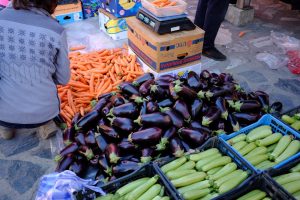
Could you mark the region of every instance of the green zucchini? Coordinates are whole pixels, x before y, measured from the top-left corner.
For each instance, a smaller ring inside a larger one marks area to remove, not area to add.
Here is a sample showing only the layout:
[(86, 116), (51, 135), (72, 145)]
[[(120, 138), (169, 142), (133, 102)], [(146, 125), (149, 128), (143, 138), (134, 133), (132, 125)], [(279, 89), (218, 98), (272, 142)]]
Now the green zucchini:
[(95, 200), (113, 200), (111, 199), (115, 196), (112, 194), (107, 194), (107, 195), (96, 198)]
[(191, 174), (196, 172), (196, 170), (173, 170), (175, 171), (170, 171), (166, 173), (166, 176), (170, 179), (172, 180), (175, 179), (182, 177), (186, 175)]
[(239, 150), (239, 153), (244, 156), (245, 155), (247, 154), (253, 150), (257, 147), (255, 143), (253, 142), (248, 144), (245, 146), (245, 147)]
[(198, 189), (200, 190), (201, 189), (209, 188), (211, 185), (209, 180), (205, 180), (200, 182), (199, 182), (183, 187), (179, 188), (178, 191), (181, 195), (182, 194), (186, 192), (191, 190)]
[(237, 169), (237, 165), (234, 163), (229, 163), (226, 165), (220, 170), (216, 173), (212, 175), (209, 176), (209, 179), (214, 180), (216, 180), (236, 170)]
[(265, 147), (258, 147), (254, 149), (244, 156), (246, 159), (247, 159), (254, 156), (264, 154), (268, 153), (267, 152), (267, 148)]
[(265, 169), (267, 169), (276, 165), (277, 164), (268, 160), (267, 160), (265, 161), (264, 161), (255, 166), (256, 168), (264, 170)]
[(129, 193), (128, 198), (128, 199), (132, 200), (136, 200), (137, 199), (143, 194), (151, 187), (157, 182), (159, 177), (156, 174), (155, 176), (146, 181), (145, 183), (139, 186), (133, 190), (133, 191)]
[(219, 187), (218, 191), (221, 195), (222, 194), (229, 191), (233, 189), (243, 182), (243, 181), (247, 179), (248, 175), (247, 172), (241, 172), (239, 176), (235, 176), (235, 177), (226, 181)]
[(201, 198), (200, 200), (210, 200), (215, 198), (220, 195), (217, 193), (212, 193), (210, 194), (209, 194)]
[(210, 189), (208, 188), (204, 189), (200, 189), (202, 190), (197, 189), (188, 191), (184, 193), (183, 194), (183, 198), (186, 200), (195, 200), (205, 196), (209, 194), (210, 193)]
[(268, 146), (278, 142), (281, 139), (282, 135), (281, 133), (275, 133), (261, 140), (258, 140), (255, 142), (257, 146)]
[(198, 161), (205, 158), (212, 156), (215, 154), (219, 153), (219, 150), (216, 148), (212, 148), (210, 149), (209, 149), (205, 151), (198, 153), (189, 155), (188, 158), (190, 160), (194, 161)]
[(300, 180), (298, 180), (296, 181), (290, 182), (286, 184), (284, 184), (282, 185), (284, 189), (285, 189), (290, 193), (294, 193), (300, 191)]
[(294, 118), (287, 115), (283, 115), (281, 118), (285, 123), (289, 124), (293, 124), (296, 120)]
[(298, 164), (289, 170), (292, 172), (300, 172), (300, 163)]
[(174, 170), (189, 170), (194, 168), (196, 164), (194, 161), (189, 161), (185, 163), (176, 169)]
[(187, 158), (186, 157), (182, 157), (180, 158), (179, 158), (163, 166), (162, 166), (161, 170), (165, 173), (169, 171), (177, 169), (179, 167), (184, 164), (187, 160)]
[(156, 196), (156, 197), (151, 200), (161, 200), (163, 198), (160, 196)]
[(238, 135), (234, 137), (227, 141), (230, 145), (232, 145), (236, 143), (241, 141), (245, 141), (246, 139), (246, 134), (241, 134), (239, 135)]
[(279, 163), (294, 155), (299, 152), (300, 146), (300, 141), (296, 140), (293, 140), (287, 147), (282, 154), (279, 155), (275, 160), (276, 163)]
[(292, 172), (294, 173), (290, 173), (286, 174), (276, 177), (275, 181), (276, 179), (276, 183), (277, 182), (281, 185), (291, 182), (298, 180), (300, 180), (300, 172)]
[(270, 158), (271, 160), (275, 160), (287, 147), (290, 143), (292, 139), (289, 135), (286, 135), (282, 137), (279, 141), (273, 152), (271, 153)]
[(130, 183), (125, 185), (117, 190), (116, 193), (117, 194), (119, 194), (121, 196), (125, 195), (133, 190), (137, 187), (144, 183), (151, 178), (146, 177), (144, 178), (142, 178), (134, 181)]
[[(252, 130), (247, 136), (246, 141), (250, 143), (250, 142), (254, 142), (254, 141), (268, 137), (268, 136), (273, 134), (272, 130), (270, 126), (263, 126)], [(270, 128), (267, 128), (268, 127)]]
[(160, 197), (164, 196), (165, 192), (165, 188), (166, 187), (162, 186), (160, 191), (159, 196), (162, 196)]
[(160, 192), (161, 188), (161, 185), (159, 184), (155, 184), (142, 195), (137, 199), (140, 200), (151, 200), (157, 196)]
[(300, 121), (297, 121), (291, 124), (292, 129), (293, 128), (298, 131), (300, 130)]
[(296, 199), (300, 199), (295, 197), (300, 197), (300, 191), (293, 193), (293, 195)]
[(233, 145), (231, 146), (238, 151), (244, 147), (248, 144), (246, 141), (241, 141), (237, 143), (236, 143)]
[(266, 197), (261, 200), (272, 200), (270, 197)]
[(223, 168), (221, 167), (218, 167), (214, 168), (206, 172), (208, 176), (209, 175), (212, 175), (216, 173), (221, 169)]
[(245, 200), (253, 196), (254, 196), (260, 192), (262, 192), (260, 190), (256, 189), (257, 190), (253, 190), (242, 196), (237, 199), (238, 200)]
[(267, 147), (267, 151), (268, 153), (272, 153), (276, 147), (278, 143), (274, 143), (276, 144), (273, 144)]
[(171, 182), (176, 188), (185, 186), (190, 185), (194, 183), (199, 182), (205, 179), (206, 175), (206, 173), (202, 172), (195, 172), (195, 173), (187, 175), (177, 179), (173, 180), (171, 180)]
[(263, 154), (259, 155), (253, 156), (247, 159), (251, 164), (255, 166), (259, 164), (264, 161), (268, 160), (268, 157), (270, 157), (266, 154)]
[(228, 180), (233, 179), (236, 177), (241, 175), (244, 171), (239, 169), (239, 170), (234, 171), (229, 174), (225, 175), (227, 176), (222, 177), (219, 179), (215, 181), (214, 182), (214, 186), (215, 188), (219, 188), (221, 185), (222, 184)]
[(161, 200), (170, 200), (170, 197), (166, 196), (165, 196), (160, 199)]
[(219, 153), (217, 154), (215, 154), (210, 157), (200, 160), (196, 163), (196, 169), (200, 171), (202, 170), (202, 167), (210, 162), (222, 157), (223, 156)]
[(231, 158), (227, 156), (224, 156), (216, 160), (212, 161), (209, 163), (205, 165), (201, 168), (203, 172), (204, 170), (205, 172), (208, 171), (213, 168), (223, 166), (231, 162), (232, 160)]
[(267, 196), (266, 192), (262, 191), (259, 191), (259, 192), (252, 196), (245, 199), (243, 200), (261, 200)]

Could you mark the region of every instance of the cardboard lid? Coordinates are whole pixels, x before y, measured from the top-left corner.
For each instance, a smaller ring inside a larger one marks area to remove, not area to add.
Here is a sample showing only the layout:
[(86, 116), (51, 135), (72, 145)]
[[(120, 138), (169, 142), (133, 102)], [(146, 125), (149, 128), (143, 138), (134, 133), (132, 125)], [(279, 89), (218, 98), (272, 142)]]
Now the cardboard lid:
[(53, 15), (59, 15), (71, 13), (76, 12), (82, 11), (81, 1), (78, 0), (77, 3), (69, 4), (59, 5), (57, 6)]

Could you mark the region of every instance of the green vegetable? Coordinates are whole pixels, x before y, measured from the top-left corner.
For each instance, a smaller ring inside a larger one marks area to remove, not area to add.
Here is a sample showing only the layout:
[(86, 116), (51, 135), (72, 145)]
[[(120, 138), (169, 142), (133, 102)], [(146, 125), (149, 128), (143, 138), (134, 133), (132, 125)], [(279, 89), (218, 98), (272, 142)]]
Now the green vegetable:
[(206, 188), (207, 189), (198, 190), (200, 189), (191, 190), (187, 192), (183, 193), (183, 198), (186, 200), (195, 200), (205, 196), (209, 194), (210, 193), (210, 189)]
[(232, 147), (238, 151), (247, 145), (247, 142), (245, 141), (241, 141), (239, 142), (234, 144)]
[(209, 200), (213, 199), (218, 196), (220, 195), (217, 193), (211, 193), (213, 194), (209, 194), (204, 197), (203, 197), (199, 200)]
[(112, 194), (107, 194), (107, 195), (96, 198), (95, 200), (113, 200), (111, 199), (115, 196)]
[(165, 191), (165, 187), (163, 186), (162, 186), (160, 191), (159, 196), (162, 196), (160, 197), (164, 196)]
[(293, 193), (293, 195), (296, 199), (300, 199), (300, 191)]
[(266, 154), (263, 154), (259, 155), (253, 156), (247, 159), (251, 164), (255, 166), (259, 164), (264, 161), (268, 160), (268, 157), (270, 157)]
[(173, 170), (175, 171), (171, 171), (167, 172), (166, 176), (170, 179), (172, 180), (175, 179), (182, 177), (186, 175), (191, 174), (196, 172), (196, 170)]
[(201, 189), (209, 188), (211, 185), (209, 180), (205, 180), (200, 182), (199, 182), (183, 187), (179, 188), (178, 191), (181, 195), (182, 194), (186, 192), (191, 190), (198, 189), (200, 190)]
[(161, 188), (161, 185), (160, 184), (156, 184), (154, 185), (138, 198), (138, 200), (151, 200), (157, 196), (160, 192)]
[(268, 146), (272, 144), (276, 143), (281, 139), (282, 135), (281, 133), (275, 133), (261, 140), (258, 140), (255, 142), (257, 146)]
[(155, 176), (146, 181), (145, 183), (139, 186), (131, 192), (129, 193), (128, 198), (128, 199), (132, 200), (136, 200), (137, 199), (143, 194), (151, 187), (156, 183), (159, 177), (156, 174)]
[(261, 200), (272, 200), (270, 197), (266, 197)]
[(199, 160), (209, 157), (218, 153), (219, 153), (219, 150), (216, 148), (212, 148), (210, 149), (209, 149), (205, 151), (195, 154), (193, 154), (189, 155), (189, 160), (195, 161), (199, 161)]
[(189, 161), (185, 163), (181, 166), (176, 169), (177, 170), (189, 170), (194, 168), (196, 164), (195, 163), (194, 161)]
[(195, 172), (195, 173), (187, 175), (177, 179), (173, 180), (171, 180), (171, 182), (176, 188), (185, 186), (190, 185), (194, 183), (199, 182), (205, 179), (206, 175), (206, 173), (202, 172)]
[(289, 193), (294, 193), (300, 191), (300, 180), (296, 180), (298, 181), (295, 181), (282, 185), (284, 189), (285, 188)]
[(165, 196), (160, 199), (161, 200), (170, 200), (170, 197)]
[(299, 131), (300, 129), (300, 121), (298, 121), (294, 122), (292, 125), (291, 123), (291, 127), (295, 128), (294, 129)]
[(263, 154), (266, 154), (267, 152), (267, 148), (265, 147), (258, 147), (254, 149), (246, 155), (244, 157), (247, 159), (251, 158), (251, 157)]
[(272, 134), (272, 130), (270, 126), (261, 126), (259, 127), (254, 129), (250, 131), (248, 135), (247, 136), (246, 141), (249, 142), (249, 143), (254, 141), (260, 139), (264, 138)]
[(278, 176), (274, 178), (276, 181), (277, 182), (281, 185), (291, 182), (298, 180), (300, 180), (300, 172), (292, 172), (294, 173), (283, 174), (285, 175)]
[(292, 172), (300, 172), (300, 163), (298, 164), (289, 170)]
[(247, 172), (242, 172), (239, 176), (235, 176), (234, 178), (228, 180), (221, 185), (218, 190), (219, 193), (222, 194), (236, 187), (245, 180), (248, 176)]
[(119, 194), (121, 196), (125, 195), (133, 190), (137, 187), (144, 183), (148, 180), (151, 178), (149, 178), (145, 177), (147, 178), (142, 178), (134, 181), (120, 188), (116, 191), (116, 194)]
[(245, 155), (250, 152), (257, 147), (255, 143), (253, 142), (248, 144), (245, 146), (245, 147), (239, 150), (239, 153), (244, 156)]
[(196, 163), (196, 169), (200, 171), (202, 170), (202, 167), (210, 162), (222, 157), (223, 156), (219, 153), (217, 154), (215, 154), (207, 158), (200, 160)]
[(277, 163), (274, 163), (268, 160), (266, 160), (262, 162), (255, 166), (256, 168), (261, 169), (269, 166), (273, 166)]
[(223, 166), (231, 162), (232, 160), (231, 158), (227, 156), (224, 156), (214, 161), (212, 161), (205, 165), (201, 168), (203, 172), (204, 170), (205, 172), (211, 170), (209, 169), (214, 169), (212, 168)]
[(214, 186), (215, 188), (219, 188), (221, 185), (222, 184), (228, 180), (233, 179), (236, 177), (241, 175), (244, 171), (239, 169), (239, 170), (234, 171), (229, 174), (228, 174), (225, 176), (215, 181), (214, 182)]
[(260, 190), (256, 189), (257, 190), (253, 190), (242, 196), (237, 199), (238, 200), (245, 200), (253, 196), (254, 196), (260, 192), (262, 192)]
[(291, 138), (289, 135), (286, 135), (282, 137), (279, 141), (273, 152), (271, 153), (270, 158), (271, 160), (275, 160), (287, 147), (290, 143), (292, 139)]
[(267, 152), (269, 153), (273, 152), (276, 147), (278, 143), (274, 143), (276, 144), (273, 144), (267, 147)]
[(226, 165), (219, 171), (215, 174), (208, 177), (212, 180), (216, 180), (236, 170), (237, 169), (237, 165), (234, 163), (229, 163)]
[(151, 200), (161, 200), (163, 198), (160, 196), (156, 196), (156, 197)]
[(211, 175), (216, 173), (223, 167), (218, 167), (214, 168), (206, 172), (208, 174), (206, 175)]
[(296, 120), (293, 118), (287, 115), (283, 115), (281, 118), (285, 123), (289, 124), (293, 124)]
[(243, 200), (261, 200), (267, 196), (266, 192), (260, 191), (259, 191), (254, 195), (252, 195), (252, 196), (245, 199)]
[(241, 141), (245, 141), (246, 139), (246, 134), (242, 134), (238, 135), (234, 137), (227, 141), (230, 145), (232, 145)]
[(282, 162), (282, 161), (287, 159), (288, 158), (292, 156), (298, 152), (299, 152), (300, 146), (300, 141), (296, 140), (293, 140), (287, 147), (281, 155), (280, 153), (280, 156), (275, 159), (275, 162), (278, 163)]
[(174, 170), (182, 165), (187, 161), (186, 157), (183, 157), (179, 158), (165, 165), (160, 169), (165, 173), (169, 171)]

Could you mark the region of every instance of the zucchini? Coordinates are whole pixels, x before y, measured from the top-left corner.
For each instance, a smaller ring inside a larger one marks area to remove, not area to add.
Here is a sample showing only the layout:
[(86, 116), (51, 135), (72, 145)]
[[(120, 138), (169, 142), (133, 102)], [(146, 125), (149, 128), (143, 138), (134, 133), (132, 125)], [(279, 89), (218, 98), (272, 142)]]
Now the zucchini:
[(182, 157), (180, 158), (179, 158), (161, 167), (161, 170), (165, 173), (169, 171), (174, 170), (184, 164), (187, 160), (187, 158), (186, 157)]
[(239, 142), (234, 144), (232, 147), (238, 151), (247, 145), (247, 142), (245, 141), (241, 141)]
[(246, 134), (241, 134), (239, 135), (238, 135), (234, 137), (227, 141), (230, 145), (232, 145), (236, 143), (241, 141), (245, 141), (246, 139)]
[(161, 200), (163, 198), (160, 196), (156, 196), (156, 197), (151, 200)]
[(289, 170), (292, 172), (300, 172), (300, 163), (298, 164)]
[(284, 184), (282, 185), (284, 189), (285, 189), (290, 193), (294, 193), (300, 191), (300, 180), (298, 180), (296, 181), (290, 182), (286, 184)]
[(282, 137), (279, 141), (273, 152), (271, 153), (270, 158), (272, 161), (276, 159), (287, 147), (290, 143), (292, 139), (291, 138), (289, 135), (286, 135)]
[(264, 154), (268, 153), (267, 152), (267, 148), (265, 147), (258, 147), (254, 149), (244, 156), (246, 159), (247, 159), (254, 156)]
[(212, 193), (207, 195), (206, 196), (201, 198), (200, 200), (210, 200), (215, 198), (220, 195), (217, 193)]
[(266, 197), (261, 200), (272, 200), (270, 197)]
[(190, 185), (194, 183), (199, 182), (205, 179), (206, 175), (206, 173), (202, 172), (195, 172), (195, 173), (187, 175), (177, 179), (173, 180), (171, 180), (171, 182), (176, 188), (185, 186)]
[(294, 155), (299, 152), (300, 146), (300, 141), (296, 140), (293, 140), (287, 147), (282, 154), (279, 154), (281, 155), (274, 160), (276, 161), (274, 162), (279, 163)]
[(113, 200), (111, 199), (115, 196), (112, 194), (107, 194), (107, 195), (96, 198), (95, 200)]
[(160, 197), (164, 196), (165, 191), (165, 187), (163, 186), (162, 186), (160, 191), (159, 196), (162, 196)]
[(262, 191), (257, 192), (255, 195), (254, 195), (243, 200), (261, 200), (267, 196), (266, 192)]
[(276, 179), (276, 183), (277, 182), (281, 185), (291, 182), (298, 180), (300, 180), (300, 172), (292, 172), (294, 173), (290, 173), (286, 174), (276, 177), (275, 181)]
[(128, 198), (128, 199), (132, 200), (136, 200), (137, 199), (143, 194), (151, 187), (157, 182), (159, 177), (156, 174), (155, 176), (146, 181), (145, 183), (139, 186), (133, 190), (133, 191), (129, 193)]
[(264, 161), (268, 160), (268, 157), (270, 157), (266, 154), (263, 154), (259, 155), (253, 156), (247, 159), (251, 164), (255, 166), (259, 164)]
[(219, 187), (218, 191), (221, 195), (222, 194), (229, 191), (233, 189), (243, 182), (243, 181), (247, 179), (248, 175), (248, 173), (244, 171), (245, 172), (240, 173), (239, 176), (235, 176), (235, 177), (226, 181)]
[(189, 161), (185, 163), (176, 169), (177, 170), (189, 170), (194, 168), (196, 164), (194, 161)]
[(262, 192), (260, 190), (256, 189), (257, 190), (253, 190), (242, 196), (237, 199), (238, 200), (245, 200), (253, 196), (254, 196), (260, 192)]
[(216, 167), (218, 168), (214, 168), (206, 172), (208, 176), (209, 175), (212, 175), (216, 173), (221, 169), (223, 168), (221, 167)]
[(278, 142), (281, 139), (282, 135), (281, 133), (275, 133), (261, 140), (258, 140), (255, 142), (257, 146), (268, 146)]
[(219, 150), (216, 148), (212, 148), (210, 149), (209, 149), (205, 151), (198, 153), (189, 155), (188, 158), (190, 160), (194, 161), (198, 161), (205, 158), (212, 156), (215, 154), (219, 153)]
[(170, 179), (172, 180), (175, 179), (182, 177), (186, 175), (191, 174), (196, 172), (196, 170), (173, 170), (175, 171), (170, 171), (166, 173), (166, 176)]
[(273, 134), (272, 129), (271, 131), (271, 127), (269, 128), (260, 129), (260, 131), (258, 131), (254, 129), (255, 132), (252, 132), (252, 135), (251, 132), (247, 135), (246, 141), (250, 143), (251, 142), (261, 139), (265, 138)]
[(132, 191), (133, 190), (137, 187), (144, 183), (151, 178), (146, 177), (144, 178), (142, 178), (134, 181), (130, 183), (125, 185), (117, 190), (116, 193), (117, 194), (119, 194), (121, 196), (125, 195)]
[(157, 196), (160, 192), (161, 189), (161, 185), (160, 184), (156, 184), (154, 185), (149, 189), (141, 196), (137, 199), (140, 200), (151, 200)]
[(165, 196), (160, 199), (161, 200), (170, 200), (170, 197), (166, 196)]
[(272, 153), (276, 147), (278, 143), (274, 143), (276, 144), (273, 144), (267, 147), (267, 151), (268, 153)]
[(257, 127), (253, 129), (250, 131), (249, 132), (247, 135), (246, 139), (246, 141), (248, 137), (252, 138), (253, 137), (257, 137), (255, 136), (260, 134), (260, 133), (265, 131), (266, 130), (270, 131), (272, 130), (271, 126), (267, 125), (263, 125), (258, 127)]
[(200, 189), (202, 190), (197, 189), (188, 191), (184, 193), (183, 194), (183, 198), (186, 200), (195, 200), (205, 196), (209, 194), (210, 193), (210, 189), (208, 188), (204, 189)]
[(295, 120), (294, 118), (287, 115), (283, 115), (281, 118), (285, 123), (290, 124), (294, 124), (292, 123), (296, 122), (296, 118)]
[(222, 184), (228, 180), (233, 179), (238, 176), (240, 176), (244, 171), (239, 169), (239, 170), (234, 171), (229, 174), (228, 174), (225, 176), (215, 181), (214, 182), (214, 186), (215, 188), (219, 188)]
[(240, 152), (239, 153), (243, 156), (247, 154), (253, 150), (257, 147), (255, 143), (253, 142), (248, 144), (242, 149), (238, 151)]
[(196, 163), (196, 169), (200, 171), (202, 170), (202, 167), (210, 162), (222, 157), (222, 156), (219, 152), (218, 154), (214, 154), (213, 156), (200, 160)]
[(300, 130), (300, 121), (297, 121), (292, 124), (291, 123), (291, 127), (298, 131)]
[(178, 191), (181, 195), (182, 194), (186, 192), (191, 190), (198, 189), (200, 190), (201, 189), (209, 188), (211, 185), (209, 180), (206, 180), (196, 183), (183, 187), (179, 188)]
[(209, 171), (210, 169), (214, 169), (212, 168), (223, 166), (231, 162), (232, 160), (231, 158), (227, 156), (224, 156), (220, 158), (205, 165), (201, 168), (203, 172), (204, 170), (205, 172)]
[(267, 160), (265, 161), (264, 161), (255, 166), (256, 168), (264, 170), (274, 166), (277, 164), (268, 160)]
[(234, 163), (228, 163), (228, 164), (224, 166), (221, 170), (214, 174), (210, 176), (209, 175), (209, 179), (214, 180), (216, 180), (236, 170), (237, 169), (237, 165)]
[(296, 198), (296, 197), (300, 197), (300, 191), (293, 193), (293, 195), (296, 199), (300, 199), (300, 198)]

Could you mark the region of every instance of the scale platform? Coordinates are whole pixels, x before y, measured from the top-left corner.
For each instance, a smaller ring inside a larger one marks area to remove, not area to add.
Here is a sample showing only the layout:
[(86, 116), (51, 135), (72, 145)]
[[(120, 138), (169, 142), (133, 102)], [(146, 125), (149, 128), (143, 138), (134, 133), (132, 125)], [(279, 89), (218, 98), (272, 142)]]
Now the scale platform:
[(197, 27), (188, 19), (186, 14), (168, 17), (157, 17), (144, 8), (140, 8), (136, 16), (137, 18), (157, 33), (160, 34), (165, 34), (174, 32), (179, 31), (186, 31), (193, 30)]

